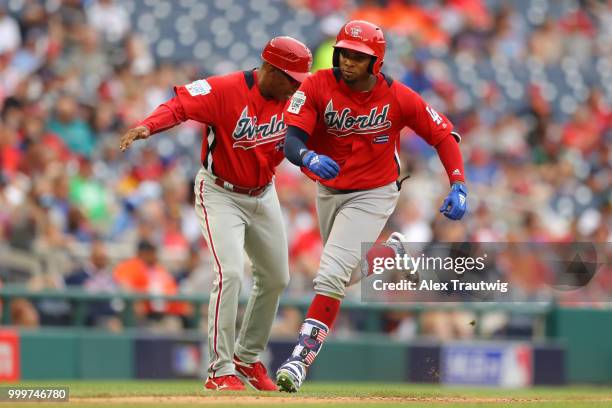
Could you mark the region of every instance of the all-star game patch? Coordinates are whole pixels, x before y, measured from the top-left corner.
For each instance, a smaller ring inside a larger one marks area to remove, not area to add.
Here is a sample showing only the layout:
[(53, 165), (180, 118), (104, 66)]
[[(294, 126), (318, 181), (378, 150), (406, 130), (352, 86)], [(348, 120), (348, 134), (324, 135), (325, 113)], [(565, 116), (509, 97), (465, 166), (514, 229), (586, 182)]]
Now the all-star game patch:
[(211, 90), (211, 86), (205, 79), (201, 79), (193, 82), (185, 86), (185, 87), (191, 96), (204, 95), (208, 94)]
[(306, 95), (302, 91), (298, 91), (294, 93), (290, 102), (290, 106), (288, 107), (287, 111), (294, 114), (299, 114), (301, 108), (305, 103), (306, 99)]

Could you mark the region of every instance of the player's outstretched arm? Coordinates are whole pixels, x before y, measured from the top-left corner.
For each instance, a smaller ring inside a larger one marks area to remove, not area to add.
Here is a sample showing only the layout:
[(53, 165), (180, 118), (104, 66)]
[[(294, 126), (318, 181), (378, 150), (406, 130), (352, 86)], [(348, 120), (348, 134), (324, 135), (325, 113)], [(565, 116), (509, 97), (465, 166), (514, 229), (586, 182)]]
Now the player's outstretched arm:
[(143, 125), (141, 125), (134, 128), (130, 129), (121, 137), (120, 146), (119, 146), (121, 151), (125, 151), (134, 141), (143, 139), (147, 139), (151, 134), (148, 128)]
[(143, 120), (135, 127), (127, 131), (122, 137), (120, 143), (120, 150), (124, 151), (136, 140), (146, 139), (152, 135), (163, 131), (173, 127), (190, 118), (185, 112), (182, 105), (179, 100), (175, 97), (157, 107), (156, 110)]

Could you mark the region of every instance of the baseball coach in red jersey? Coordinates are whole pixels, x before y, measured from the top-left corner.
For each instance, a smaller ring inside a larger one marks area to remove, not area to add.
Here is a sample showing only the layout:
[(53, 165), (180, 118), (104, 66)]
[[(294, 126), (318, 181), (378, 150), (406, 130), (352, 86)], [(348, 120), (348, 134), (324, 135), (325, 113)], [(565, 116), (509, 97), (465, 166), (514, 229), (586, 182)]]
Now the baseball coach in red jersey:
[[(160, 106), (137, 126), (124, 134), (120, 142), (120, 150), (126, 150), (134, 140), (145, 139), (189, 119), (206, 124), (206, 132), (201, 151), (202, 166), (195, 181), (196, 210), (204, 236), (212, 253), (216, 277), (210, 295), (208, 319), (208, 341), (210, 361), (205, 388), (216, 390), (244, 390), (243, 381), (260, 390), (276, 390), (276, 386), (269, 376), (259, 357), (267, 344), (281, 293), (289, 281), (287, 240), (280, 207), (273, 180), (275, 168), (284, 158), (282, 145), (286, 134), (283, 111), (287, 101), (309, 75), (312, 62), (311, 52), (304, 44), (290, 37), (276, 37), (269, 41), (261, 55), (263, 62), (259, 69), (200, 79), (175, 89), (176, 96)], [(237, 339), (235, 332), (239, 295), (244, 263), (244, 249), (251, 260), (254, 284)]]

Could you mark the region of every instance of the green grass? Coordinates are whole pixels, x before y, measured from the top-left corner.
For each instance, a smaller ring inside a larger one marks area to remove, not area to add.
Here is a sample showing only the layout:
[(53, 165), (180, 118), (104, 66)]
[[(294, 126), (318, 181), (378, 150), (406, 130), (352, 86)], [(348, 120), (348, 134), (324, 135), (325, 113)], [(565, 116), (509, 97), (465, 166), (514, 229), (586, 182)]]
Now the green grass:
[[(274, 393), (260, 393), (253, 391), (234, 393), (206, 392), (199, 381), (126, 381), (84, 381), (22, 382), (18, 386), (69, 386), (72, 402), (68, 404), (54, 403), (48, 406), (57, 407), (64, 406), (84, 408), (123, 407), (137, 408), (154, 407), (191, 407), (195, 406), (218, 407), (245, 407), (288, 406), (296, 408), (307, 407), (323, 407), (327, 408), (346, 407), (455, 407), (551, 407), (612, 407), (612, 388), (579, 386), (552, 388), (542, 387), (520, 390), (444, 387), (433, 385), (358, 383), (307, 383), (298, 394)], [(91, 400), (118, 397), (162, 397), (155, 401), (115, 401)], [(40, 404), (19, 403), (17, 407), (40, 406)], [(176, 400), (180, 397), (192, 397), (187, 401)], [(76, 402), (77, 398), (88, 398)], [(165, 401), (163, 397), (174, 398)], [(0, 403), (0, 408), (6, 404)]]

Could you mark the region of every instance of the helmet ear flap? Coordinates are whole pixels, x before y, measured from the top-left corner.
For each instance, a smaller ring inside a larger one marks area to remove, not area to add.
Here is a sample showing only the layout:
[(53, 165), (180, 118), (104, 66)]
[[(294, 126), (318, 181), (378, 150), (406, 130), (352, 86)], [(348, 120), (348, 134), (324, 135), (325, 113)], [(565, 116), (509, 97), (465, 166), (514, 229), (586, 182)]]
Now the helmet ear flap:
[(384, 61), (382, 61), (379, 63), (377, 63), (378, 59), (378, 57), (374, 57), (371, 64), (372, 68), (372, 73), (376, 75), (377, 74), (380, 72), (384, 63)]

